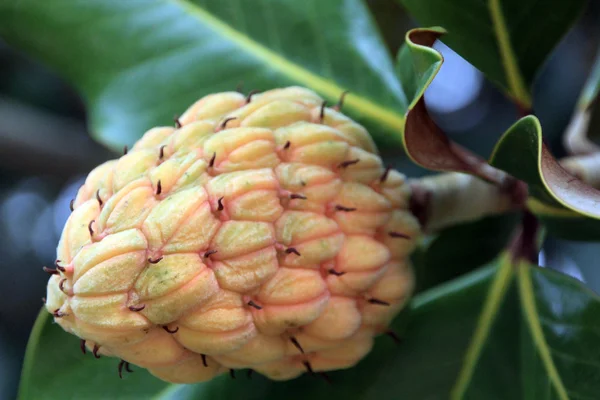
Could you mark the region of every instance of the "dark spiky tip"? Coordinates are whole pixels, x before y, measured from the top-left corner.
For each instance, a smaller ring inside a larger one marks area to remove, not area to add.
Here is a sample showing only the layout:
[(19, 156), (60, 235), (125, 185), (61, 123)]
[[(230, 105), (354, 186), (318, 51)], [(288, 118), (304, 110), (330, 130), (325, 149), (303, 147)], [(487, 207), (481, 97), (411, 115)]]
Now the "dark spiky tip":
[(289, 197), (291, 199), (297, 199), (306, 200), (307, 198), (307, 197), (301, 194), (292, 193)]
[(216, 156), (216, 152), (214, 152), (209, 162), (208, 167), (211, 168), (213, 167), (215, 162)]
[(101, 357), (98, 353), (100, 346), (97, 344), (95, 344), (92, 352), (94, 357), (98, 359)]
[(386, 181), (390, 171), (391, 171), (391, 167), (389, 166), (387, 166), (384, 171), (382, 175), (379, 180), (380, 180), (381, 184), (382, 183)]
[(121, 359), (118, 365), (118, 374), (120, 379), (122, 379), (122, 373), (123, 367), (125, 363), (125, 361)]
[(287, 141), (286, 142), (283, 147), (284, 150), (286, 150), (291, 146), (291, 142), (289, 140)]
[(226, 129), (227, 123), (233, 120), (237, 119), (237, 117), (229, 117), (225, 119), (224, 119), (220, 126), (219, 126), (221, 130)]
[(209, 250), (204, 253), (204, 258), (207, 258), (213, 254), (217, 253), (219, 251), (215, 250)]
[(94, 233), (92, 226), (95, 221), (96, 220), (91, 220), (88, 225), (88, 230), (90, 234), (91, 237), (93, 237)]
[(367, 301), (371, 304), (373, 304), (385, 306), (390, 306), (390, 303), (385, 301), (374, 298), (372, 298)]
[(134, 306), (133, 305), (128, 307), (129, 310), (134, 312), (138, 312), (144, 310), (145, 308), (145, 304), (142, 305)]
[(347, 212), (351, 212), (356, 211), (356, 208), (342, 206), (344, 205), (337, 205), (335, 206), (335, 210), (338, 211)]
[(341, 111), (345, 98), (350, 92), (349, 90), (345, 90), (340, 96), (340, 97), (337, 103), (334, 107), (337, 111)]
[(152, 264), (156, 264), (160, 262), (163, 258), (163, 256), (161, 256), (155, 259), (149, 258), (148, 257), (148, 262)]
[(177, 129), (181, 128), (182, 126), (181, 122), (179, 118), (179, 115), (174, 115), (174, 116), (173, 120), (176, 128)]
[(206, 355), (205, 354), (201, 354), (201, 356), (203, 364), (204, 367), (208, 367)]
[(167, 332), (171, 334), (177, 333), (179, 329), (179, 327), (177, 327), (173, 330), (170, 330), (168, 326), (169, 325), (165, 325), (161, 327)]
[(352, 165), (356, 164), (360, 162), (360, 159), (356, 158), (358, 159), (356, 159), (345, 161), (341, 163), (336, 167), (340, 168), (346, 168)]
[(71, 199), (69, 205), (70, 211), (74, 211), (74, 205), (75, 199)]
[(123, 148), (123, 155), (127, 155), (128, 153), (128, 147), (126, 144)]
[(157, 196), (161, 194), (162, 192), (162, 187), (161, 180), (158, 180), (157, 184), (156, 193)]
[(49, 268), (45, 266), (42, 267), (42, 268), (44, 272), (45, 272), (51, 275), (58, 274), (59, 272), (55, 269)]
[(164, 148), (168, 145), (162, 145), (159, 150), (159, 160), (162, 160), (164, 157)]
[(86, 341), (85, 339), (81, 339), (80, 342), (80, 349), (83, 354), (86, 355)]
[(391, 338), (397, 345), (400, 345), (402, 343), (402, 339), (393, 331), (391, 330), (389, 330), (384, 333)]
[(332, 268), (328, 270), (328, 273), (336, 276), (341, 276), (347, 273), (345, 272), (340, 272)]
[(402, 233), (394, 231), (390, 231), (389, 233), (388, 231), (388, 235), (393, 238), (399, 238), (408, 239), (412, 238), (409, 235)]
[(246, 98), (246, 104), (250, 103), (252, 98), (255, 94), (259, 93), (259, 91), (257, 90), (254, 90), (250, 91)]
[(314, 372), (311, 365), (309, 361), (305, 360), (306, 361), (302, 361), (302, 363), (305, 367), (308, 372), (312, 375), (314, 375)]
[(327, 105), (327, 100), (323, 101), (320, 107), (320, 112), (319, 116), (320, 120), (319, 119), (320, 123), (323, 123), (325, 114), (325, 109)]
[(297, 249), (293, 247), (290, 247), (285, 250), (286, 255), (287, 254), (292, 254), (292, 253), (298, 256), (301, 256), (301, 254)]
[(57, 259), (54, 264), (55, 264), (56, 269), (62, 272), (65, 272), (66, 271), (65, 267), (59, 265), (59, 263), (62, 261)]
[(224, 208), (223, 201), (224, 197), (220, 197), (218, 200), (218, 206), (217, 211), (222, 211)]
[(236, 379), (235, 374), (235, 373), (234, 369), (231, 369), (229, 370), (230, 376), (232, 379)]
[(295, 347), (303, 354), (305, 353), (302, 347), (298, 341), (295, 337), (291, 336), (290, 339), (290, 340)]
[(247, 304), (247, 305), (252, 307), (258, 310), (260, 310), (263, 308), (254, 302), (255, 301), (250, 300)]
[(99, 188), (96, 192), (96, 198), (100, 206), (101, 208), (103, 204), (103, 202), (100, 196), (100, 190)]

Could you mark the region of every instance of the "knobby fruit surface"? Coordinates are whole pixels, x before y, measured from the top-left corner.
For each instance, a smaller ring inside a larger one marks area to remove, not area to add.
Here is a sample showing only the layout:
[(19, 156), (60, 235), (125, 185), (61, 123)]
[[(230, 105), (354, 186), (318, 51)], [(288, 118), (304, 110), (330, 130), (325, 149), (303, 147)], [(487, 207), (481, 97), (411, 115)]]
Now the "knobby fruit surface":
[(309, 370), (326, 371), (352, 367), (371, 350), (374, 336), (383, 332), (405, 304), (414, 285), (409, 257), (421, 229), (408, 208), (409, 188), (402, 174), (385, 168), (367, 131), (335, 108), (323, 107), (323, 100), (312, 91), (292, 86), (246, 97), (234, 91), (209, 95), (194, 103), (177, 121), (176, 127), (160, 127), (149, 130), (129, 152), (92, 170), (78, 193), (57, 249), (58, 267), (48, 282), (46, 307), (63, 329), (79, 337), (99, 355), (114, 356), (143, 368), (165, 381), (184, 383), (206, 381), (230, 369), (249, 368), (276, 380), (292, 379)]

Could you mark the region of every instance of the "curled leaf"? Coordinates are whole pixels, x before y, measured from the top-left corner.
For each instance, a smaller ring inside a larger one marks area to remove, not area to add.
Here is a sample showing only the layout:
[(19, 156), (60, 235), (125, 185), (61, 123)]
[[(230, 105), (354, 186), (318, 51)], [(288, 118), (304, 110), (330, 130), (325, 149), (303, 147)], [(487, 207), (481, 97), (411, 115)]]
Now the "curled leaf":
[[(443, 131), (437, 126), (428, 113), (423, 95), (425, 91), (440, 69), (443, 62), (443, 56), (431, 47), (438, 38), (446, 32), (440, 28), (431, 28), (427, 29), (413, 29), (406, 34), (406, 43), (399, 53), (398, 58), (398, 72), (400, 79), (404, 84), (404, 90), (409, 96), (409, 104), (403, 136), (403, 142), (407, 153), (414, 162), (428, 169), (439, 171), (452, 171), (469, 173), (498, 184), (502, 184), (506, 178), (505, 174), (490, 167), (483, 159), (466, 149), (451, 141)], [(412, 87), (407, 87), (409, 83), (414, 83)]]
[(537, 200), (545, 205), (547, 209), (570, 210), (591, 218), (600, 219), (600, 192), (584, 183), (569, 173), (558, 163), (542, 140), (541, 126), (538, 119), (533, 116), (528, 116), (516, 122), (502, 137), (497, 144), (490, 159), (490, 164), (507, 172), (515, 177), (528, 183), (530, 188), (530, 194)]
[(566, 33), (585, 6), (585, 0), (545, 0), (462, 0), (458, 1), (438, 0), (398, 0), (421, 25), (443, 25), (448, 31), (445, 43), (481, 71), (510, 97), (522, 110), (528, 110), (531, 106), (531, 85), (540, 67), (564, 34)]

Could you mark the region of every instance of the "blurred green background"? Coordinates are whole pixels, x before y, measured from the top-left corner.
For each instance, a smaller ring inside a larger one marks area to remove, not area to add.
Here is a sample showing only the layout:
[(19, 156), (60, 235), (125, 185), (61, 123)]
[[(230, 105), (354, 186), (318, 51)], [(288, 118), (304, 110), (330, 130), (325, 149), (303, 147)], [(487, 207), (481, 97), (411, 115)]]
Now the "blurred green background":
[[(54, 263), (56, 245), (63, 225), (69, 214), (69, 204), (90, 168), (115, 155), (89, 138), (86, 128), (86, 117), (84, 105), (73, 89), (64, 83), (57, 75), (3, 43), (0, 37), (0, 265), (4, 273), (0, 282), (1, 307), (0, 318), (0, 399), (15, 398), (26, 341), (44, 296), (47, 277), (40, 267)], [(453, 139), (487, 158), (498, 138), (517, 118), (516, 108), (472, 66), (439, 42), (436, 47), (446, 58), (440, 73), (426, 93), (426, 100), (430, 111), (438, 123)], [(542, 122), (545, 137), (556, 157), (564, 156), (561, 137), (598, 49), (600, 34), (600, 2), (590, 2), (584, 15), (559, 45), (538, 76), (534, 91), (536, 108), (534, 112)], [(549, 239), (541, 258), (545, 264), (583, 280), (594, 290), (600, 289), (600, 263), (597, 256), (600, 245), (576, 243)], [(385, 0), (369, 0), (369, 5), (383, 32), (393, 55), (402, 43), (405, 32), (416, 25), (396, 3)], [(410, 177), (427, 173), (398, 155), (399, 149), (387, 149), (383, 156)], [(600, 132), (600, 120), (592, 123), (591, 132)]]

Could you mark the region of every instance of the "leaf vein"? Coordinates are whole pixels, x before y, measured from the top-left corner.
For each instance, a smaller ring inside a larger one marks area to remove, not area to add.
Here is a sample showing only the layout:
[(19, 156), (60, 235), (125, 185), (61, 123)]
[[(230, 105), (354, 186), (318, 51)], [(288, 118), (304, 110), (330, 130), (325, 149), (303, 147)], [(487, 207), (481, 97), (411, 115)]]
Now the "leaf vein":
[[(216, 31), (233, 43), (239, 46), (258, 59), (265, 61), (273, 69), (278, 71), (301, 84), (310, 87), (323, 95), (332, 99), (338, 99), (344, 89), (336, 82), (318, 75), (301, 65), (295, 63), (274, 52), (267, 47), (244, 35), (230, 25), (210, 13), (198, 5), (187, 0), (166, 0), (185, 10), (199, 20), (207, 24), (212, 30)], [(345, 106), (365, 116), (376, 120), (382, 125), (400, 134), (404, 128), (404, 115), (394, 110), (383, 106), (366, 97), (354, 94), (346, 98)]]

